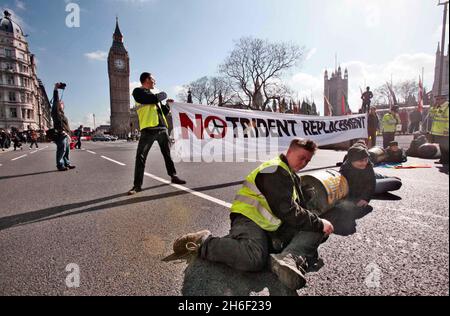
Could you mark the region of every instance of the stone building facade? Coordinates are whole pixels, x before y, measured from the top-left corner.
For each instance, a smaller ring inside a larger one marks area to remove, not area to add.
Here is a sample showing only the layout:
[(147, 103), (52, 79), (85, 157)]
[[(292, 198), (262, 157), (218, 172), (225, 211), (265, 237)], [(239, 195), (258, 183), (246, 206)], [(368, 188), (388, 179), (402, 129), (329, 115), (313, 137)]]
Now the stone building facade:
[(9, 12), (5, 10), (4, 17), (0, 19), (0, 128), (8, 130), (14, 129), (25, 130), (30, 127), (36, 130), (45, 130), (51, 127), (50, 104), (44, 86), (37, 76), (36, 61), (35, 56), (31, 53), (21, 26), (14, 22), (13, 18)]

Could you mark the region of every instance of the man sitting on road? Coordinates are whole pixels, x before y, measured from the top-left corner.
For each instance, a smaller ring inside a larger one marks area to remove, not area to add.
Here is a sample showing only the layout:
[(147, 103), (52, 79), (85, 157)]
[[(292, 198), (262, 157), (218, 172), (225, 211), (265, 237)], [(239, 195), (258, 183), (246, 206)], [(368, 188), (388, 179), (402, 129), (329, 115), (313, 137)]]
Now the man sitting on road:
[(286, 155), (281, 155), (270, 161), (264, 163), (247, 176), (242, 188), (238, 192), (231, 208), (231, 229), (228, 236), (221, 238), (213, 237), (207, 230), (192, 234), (185, 235), (175, 241), (174, 246), (175, 254), (162, 260), (167, 261), (176, 259), (183, 255), (193, 254), (212, 262), (224, 263), (235, 269), (243, 271), (262, 271), (268, 263), (271, 269), (278, 277), (281, 282), (291, 289), (295, 290), (304, 286), (306, 282), (304, 275), (307, 268), (318, 261), (318, 248), (334, 230), (332, 224), (305, 209), (305, 200), (301, 189), (300, 180), (296, 173), (306, 167), (315, 153), (317, 146), (314, 142), (309, 140), (297, 139), (292, 142)]

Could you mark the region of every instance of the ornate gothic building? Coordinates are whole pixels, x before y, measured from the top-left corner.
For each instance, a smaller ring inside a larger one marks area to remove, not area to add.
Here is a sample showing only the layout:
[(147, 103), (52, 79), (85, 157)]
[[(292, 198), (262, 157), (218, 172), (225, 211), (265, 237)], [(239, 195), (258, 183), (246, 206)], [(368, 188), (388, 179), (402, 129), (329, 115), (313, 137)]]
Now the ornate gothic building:
[(130, 65), (128, 53), (123, 44), (123, 36), (120, 30), (118, 20), (116, 20), (116, 27), (113, 36), (113, 43), (110, 49), (108, 59), (108, 70), (110, 86), (111, 127), (111, 134), (125, 139), (131, 130), (130, 123)]

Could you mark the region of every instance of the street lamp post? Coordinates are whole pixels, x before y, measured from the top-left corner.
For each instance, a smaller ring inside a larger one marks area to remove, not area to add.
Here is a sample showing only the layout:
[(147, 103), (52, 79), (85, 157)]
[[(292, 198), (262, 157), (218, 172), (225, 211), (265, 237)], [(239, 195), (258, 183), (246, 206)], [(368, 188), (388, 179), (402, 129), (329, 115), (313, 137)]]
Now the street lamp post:
[(448, 5), (449, 1), (443, 2), (442, 4), (439, 0), (438, 6), (442, 5), (444, 6), (443, 25), (442, 36), (441, 47), (440, 66), (439, 73), (438, 90), (437, 95), (441, 95), (442, 93), (442, 84), (443, 76), (444, 62), (445, 44), (446, 28), (446, 24)]

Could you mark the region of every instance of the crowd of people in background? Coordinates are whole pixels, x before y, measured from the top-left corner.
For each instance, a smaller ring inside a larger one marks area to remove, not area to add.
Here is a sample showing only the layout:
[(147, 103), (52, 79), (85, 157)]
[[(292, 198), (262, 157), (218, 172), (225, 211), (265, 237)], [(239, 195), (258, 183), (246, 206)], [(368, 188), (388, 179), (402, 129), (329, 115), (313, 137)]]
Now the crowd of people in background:
[(40, 132), (30, 128), (24, 131), (21, 131), (15, 128), (11, 128), (11, 130), (0, 129), (0, 147), (2, 151), (11, 147), (13, 147), (15, 151), (19, 149), (19, 150), (23, 150), (24, 146), (29, 146), (30, 149), (32, 149), (34, 144), (37, 149), (39, 147), (38, 142), (41, 136)]

